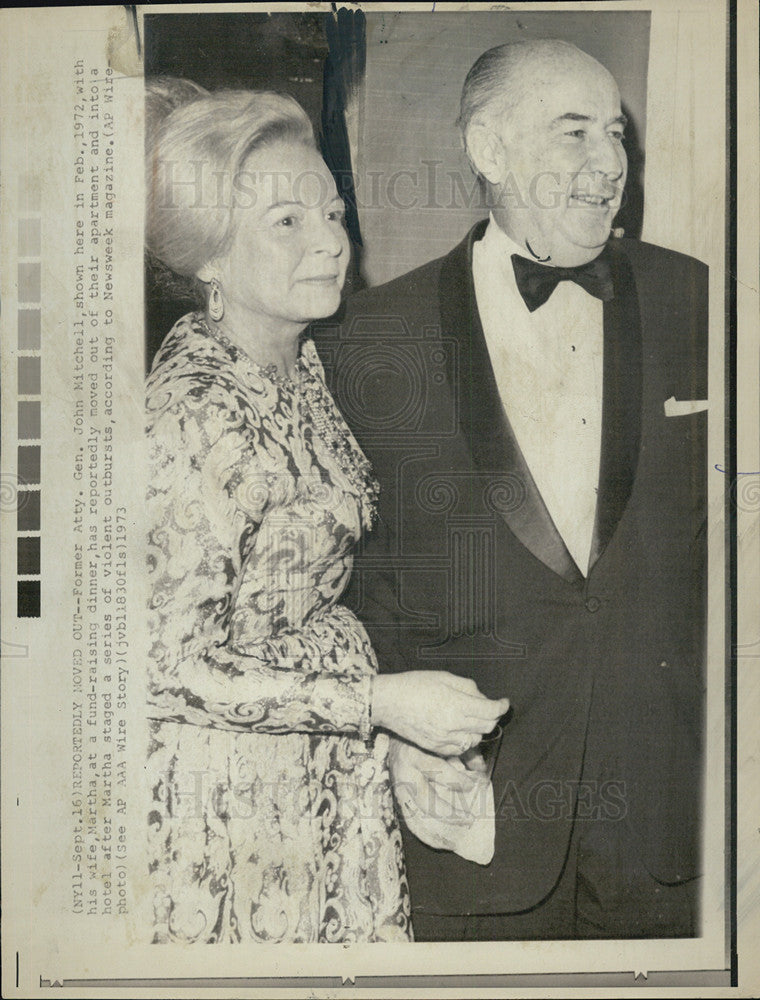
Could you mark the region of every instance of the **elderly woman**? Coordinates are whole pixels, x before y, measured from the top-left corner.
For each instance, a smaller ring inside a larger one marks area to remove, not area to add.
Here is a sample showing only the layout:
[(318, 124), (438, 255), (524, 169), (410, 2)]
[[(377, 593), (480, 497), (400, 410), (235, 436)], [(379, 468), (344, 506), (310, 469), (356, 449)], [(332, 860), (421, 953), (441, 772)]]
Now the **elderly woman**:
[(370, 468), (326, 389), (315, 347), (300, 336), (310, 320), (331, 315), (338, 306), (349, 253), (340, 198), (314, 143), (310, 121), (292, 98), (265, 92), (206, 93), (185, 81), (156, 85), (153, 103), (161, 118), (149, 128), (147, 241), (152, 257), (202, 290), (204, 308), (177, 321), (155, 359), (147, 387), (152, 470), (149, 491), (152, 646), (149, 699), (152, 737), (147, 766), (153, 787), (150, 838), (156, 941), (346, 942), (410, 940), (409, 902), (401, 846), (387, 768), (388, 730), (442, 755), (463, 753), (491, 729), (507, 703), (484, 698), (473, 683), (438, 671), (376, 675), (377, 665), (364, 628), (340, 600), (350, 574), (355, 541), (372, 523), (377, 489)]

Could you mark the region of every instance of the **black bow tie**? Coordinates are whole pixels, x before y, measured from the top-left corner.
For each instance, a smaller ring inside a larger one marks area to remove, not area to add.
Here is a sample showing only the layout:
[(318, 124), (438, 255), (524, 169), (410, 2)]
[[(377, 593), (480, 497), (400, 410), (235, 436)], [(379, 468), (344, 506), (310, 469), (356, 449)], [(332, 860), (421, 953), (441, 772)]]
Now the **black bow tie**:
[(559, 283), (564, 280), (569, 280), (578, 284), (590, 294), (604, 301), (612, 300), (614, 292), (608, 255), (606, 247), (599, 256), (592, 261), (578, 267), (553, 267), (532, 261), (517, 254), (511, 256), (517, 286), (529, 311), (533, 312), (548, 300)]

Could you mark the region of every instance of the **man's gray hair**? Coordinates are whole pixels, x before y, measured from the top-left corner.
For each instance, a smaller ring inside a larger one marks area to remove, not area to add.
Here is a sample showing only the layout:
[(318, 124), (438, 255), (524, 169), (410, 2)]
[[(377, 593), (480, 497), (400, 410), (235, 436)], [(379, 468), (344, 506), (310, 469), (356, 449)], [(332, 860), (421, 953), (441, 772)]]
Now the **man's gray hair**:
[(457, 124), (461, 131), (464, 145), (467, 150), (467, 132), (473, 121), (491, 124), (506, 117), (530, 88), (541, 66), (560, 66), (580, 60), (596, 61), (574, 45), (560, 40), (537, 40), (502, 44), (488, 50), (479, 57), (469, 71), (463, 85)]

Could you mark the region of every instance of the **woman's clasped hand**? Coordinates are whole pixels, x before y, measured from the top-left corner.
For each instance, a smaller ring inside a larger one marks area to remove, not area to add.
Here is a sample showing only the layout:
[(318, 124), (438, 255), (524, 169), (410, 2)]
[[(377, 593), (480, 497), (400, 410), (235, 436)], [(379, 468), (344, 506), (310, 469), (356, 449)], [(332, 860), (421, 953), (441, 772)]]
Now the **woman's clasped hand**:
[(457, 756), (477, 745), (484, 734), (492, 731), (497, 721), (510, 708), (507, 698), (489, 699), (482, 694), (473, 679), (460, 677), (445, 671), (425, 670), (375, 676), (372, 710), (372, 724), (386, 728), (404, 739), (440, 756)]

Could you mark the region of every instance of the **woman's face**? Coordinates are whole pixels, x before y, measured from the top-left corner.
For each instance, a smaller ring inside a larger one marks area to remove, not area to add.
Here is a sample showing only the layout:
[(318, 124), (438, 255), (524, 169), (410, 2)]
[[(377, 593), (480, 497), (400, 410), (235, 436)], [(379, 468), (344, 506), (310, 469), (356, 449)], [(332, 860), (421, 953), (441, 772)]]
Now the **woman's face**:
[(250, 154), (236, 185), (234, 235), (228, 251), (217, 263), (226, 310), (242, 316), (252, 313), (272, 331), (300, 329), (311, 320), (332, 315), (338, 309), (348, 261), (349, 245), (343, 222), (344, 207), (329, 171), (317, 151), (297, 143), (282, 141)]

